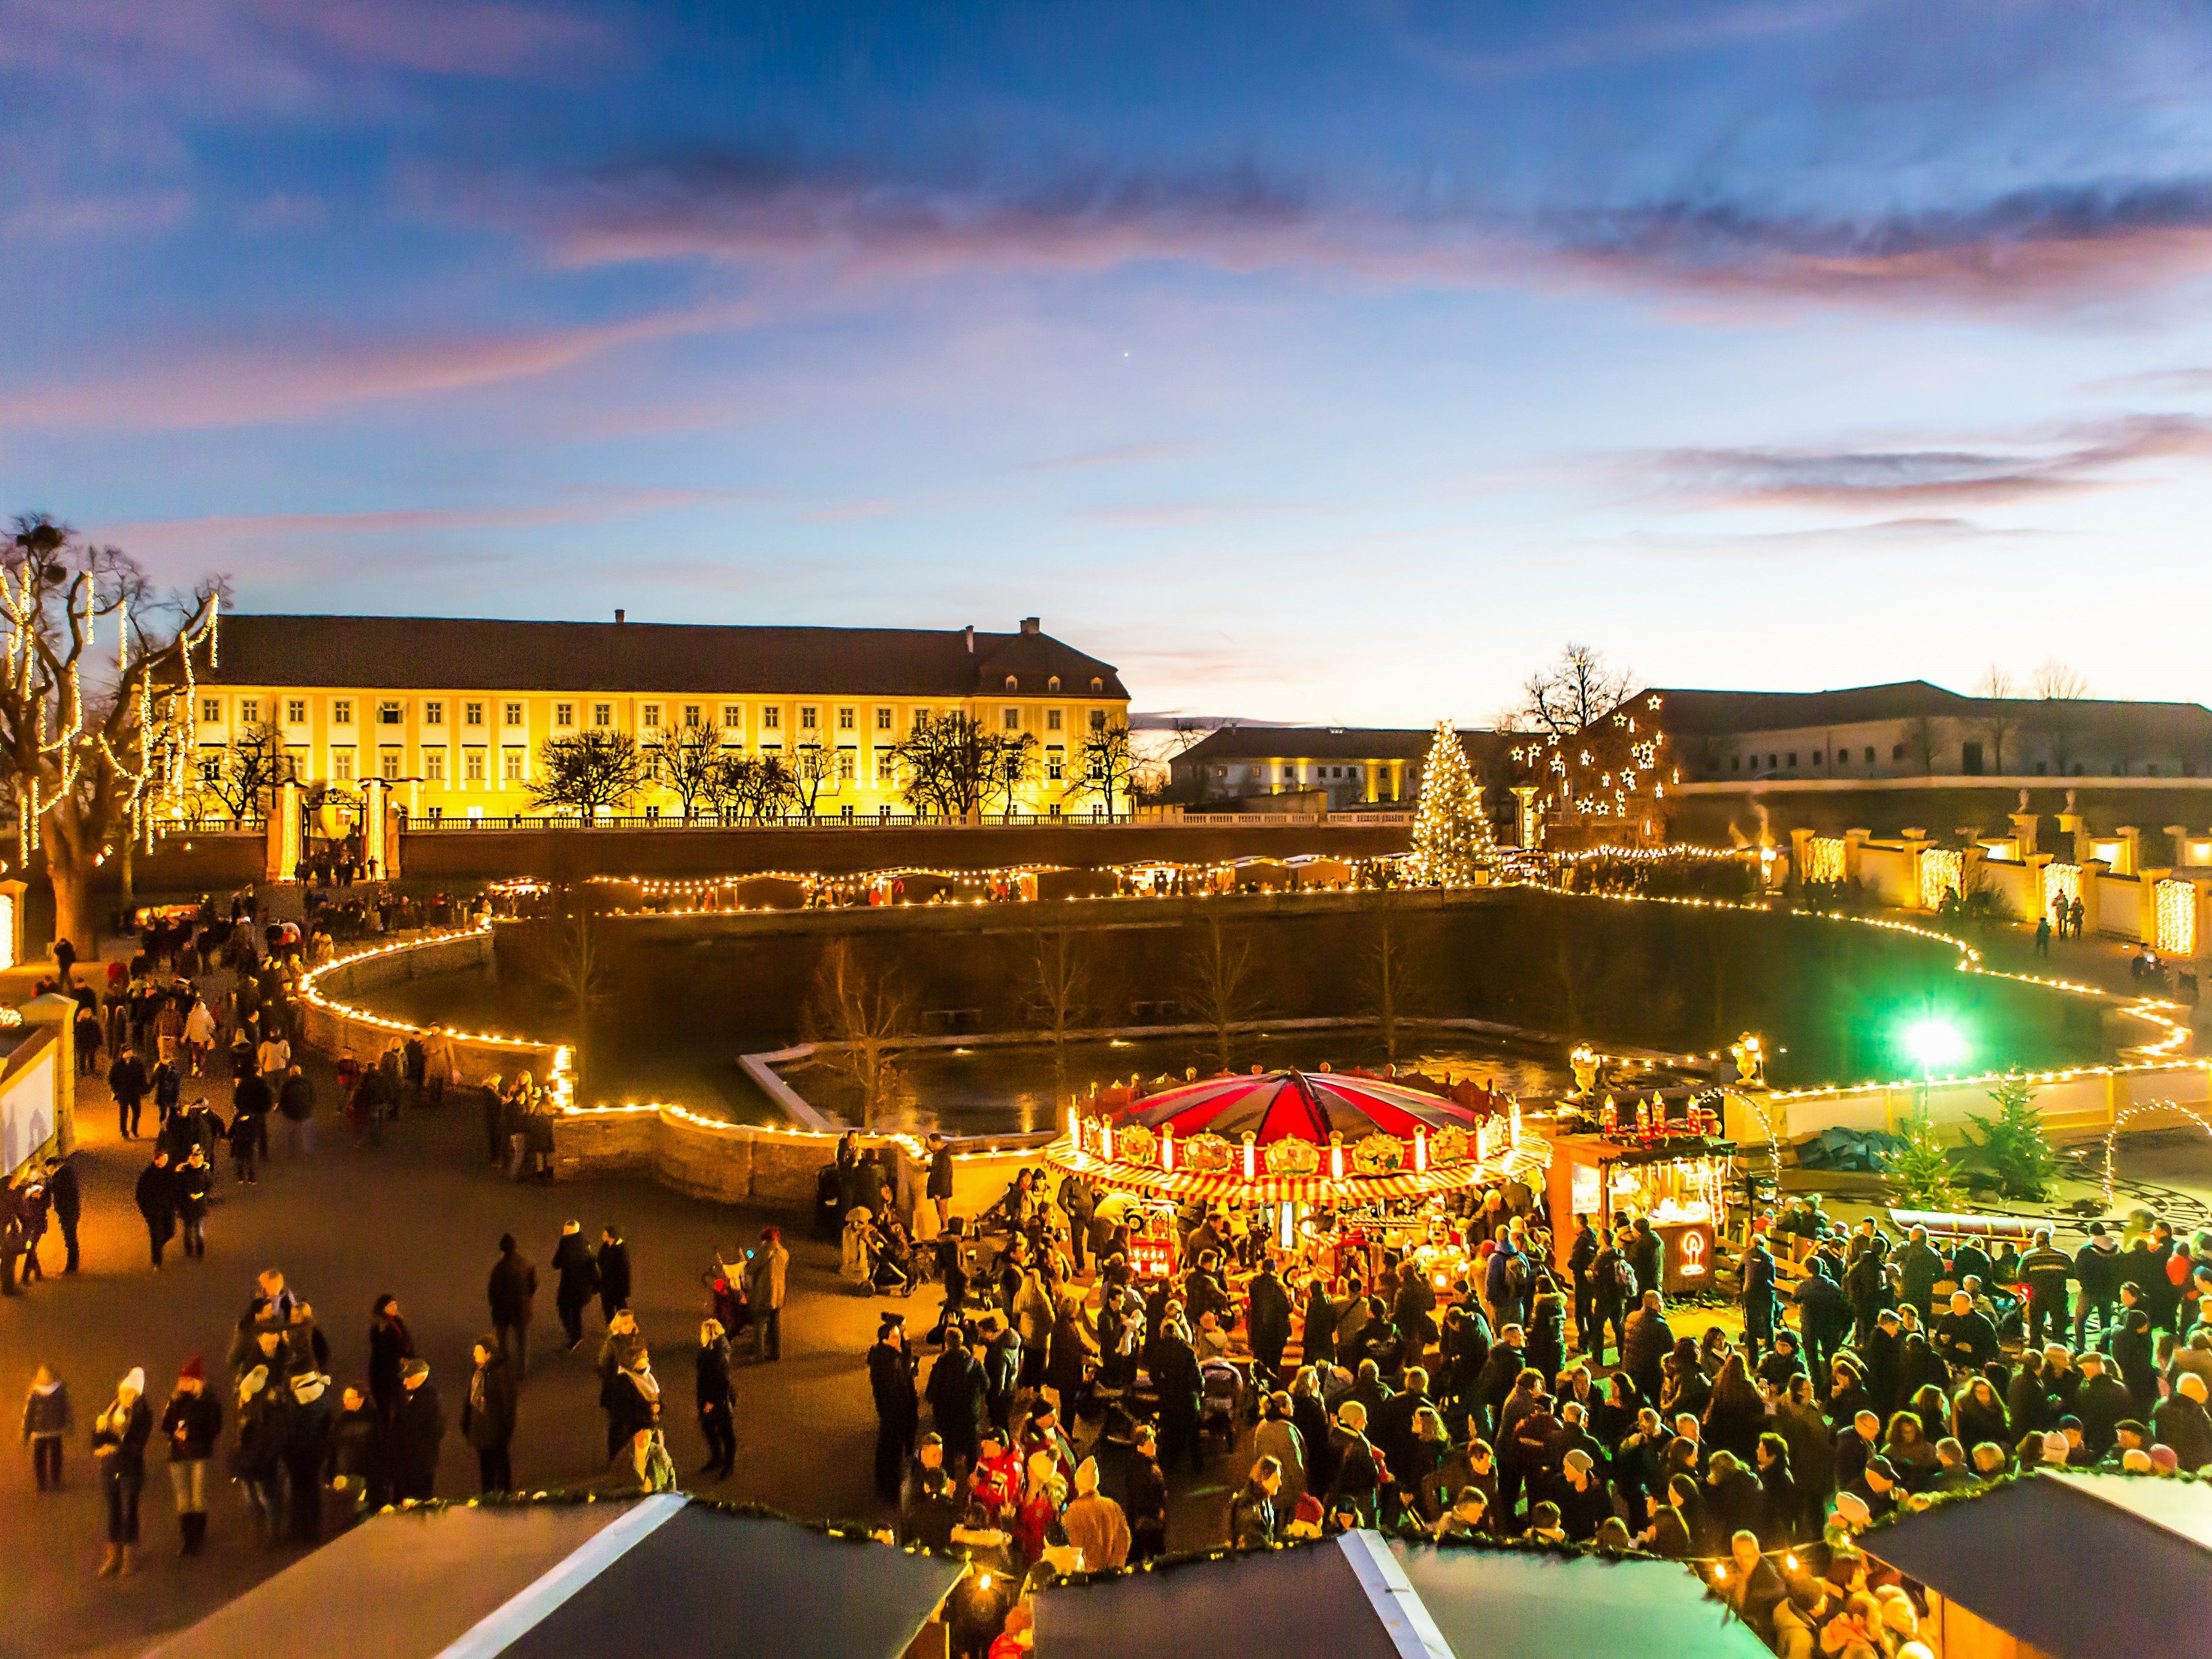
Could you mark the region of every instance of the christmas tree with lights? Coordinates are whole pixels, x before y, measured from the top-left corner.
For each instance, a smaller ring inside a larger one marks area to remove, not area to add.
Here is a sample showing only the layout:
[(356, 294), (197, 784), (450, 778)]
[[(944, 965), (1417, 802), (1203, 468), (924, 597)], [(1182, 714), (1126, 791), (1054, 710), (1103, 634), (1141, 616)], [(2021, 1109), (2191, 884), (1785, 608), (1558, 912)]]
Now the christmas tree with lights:
[(1412, 851), (1406, 866), (1409, 883), (1421, 887), (1471, 886), (1493, 845), (1490, 822), (1483, 806), (1482, 793), (1452, 721), (1438, 721), (1420, 780), (1417, 814), (1412, 834)]

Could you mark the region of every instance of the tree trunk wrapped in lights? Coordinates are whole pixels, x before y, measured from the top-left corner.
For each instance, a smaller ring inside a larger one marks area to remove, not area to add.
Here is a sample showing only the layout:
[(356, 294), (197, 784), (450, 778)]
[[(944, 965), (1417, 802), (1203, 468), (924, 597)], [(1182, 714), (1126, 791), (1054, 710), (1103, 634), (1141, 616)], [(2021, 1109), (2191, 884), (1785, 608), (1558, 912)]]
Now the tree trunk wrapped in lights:
[(1422, 772), (1416, 817), (1412, 834), (1412, 852), (1406, 866), (1408, 880), (1414, 885), (1431, 887), (1471, 886), (1494, 846), (1491, 826), (1484, 807), (1480, 786), (1475, 780), (1453, 721), (1439, 720)]
[[(99, 947), (92, 890), (96, 871), (131, 838), (150, 847), (166, 814), (198, 792), (194, 658), (214, 665), (222, 584), (204, 579), (187, 599), (156, 597), (143, 571), (119, 550), (82, 543), (66, 527), (40, 514), (18, 519), (0, 554), (0, 624), (7, 628), (5, 669), (0, 675), (0, 745), (16, 803), (19, 858), (41, 853), (55, 901), (55, 938), (70, 939), (88, 957)], [(113, 656), (100, 643), (112, 629)]]

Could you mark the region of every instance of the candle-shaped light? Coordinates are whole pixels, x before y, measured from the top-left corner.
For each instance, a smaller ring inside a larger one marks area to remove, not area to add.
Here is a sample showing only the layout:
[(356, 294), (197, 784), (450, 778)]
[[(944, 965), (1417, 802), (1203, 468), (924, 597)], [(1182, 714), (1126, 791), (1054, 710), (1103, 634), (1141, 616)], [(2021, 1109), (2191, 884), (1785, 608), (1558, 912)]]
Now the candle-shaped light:
[(1416, 1173), (1425, 1173), (1428, 1167), (1429, 1146), (1425, 1126), (1417, 1124), (1414, 1133), (1413, 1144), (1413, 1166)]
[(1175, 1166), (1174, 1132), (1171, 1124), (1163, 1124), (1160, 1148), (1161, 1167), (1164, 1172), (1172, 1172)]
[(1257, 1162), (1255, 1133), (1247, 1129), (1243, 1134), (1243, 1174), (1245, 1181), (1256, 1179)]

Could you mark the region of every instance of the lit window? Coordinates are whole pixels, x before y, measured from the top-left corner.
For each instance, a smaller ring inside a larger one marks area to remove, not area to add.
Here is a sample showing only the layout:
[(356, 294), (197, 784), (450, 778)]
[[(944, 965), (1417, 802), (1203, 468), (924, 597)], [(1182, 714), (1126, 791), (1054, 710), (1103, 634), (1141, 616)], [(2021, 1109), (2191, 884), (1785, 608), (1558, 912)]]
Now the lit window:
[(661, 707), (657, 703), (647, 703), (642, 707), (641, 725), (648, 730), (659, 728), (661, 722)]
[(1009, 692), (1018, 691), (1018, 680), (1016, 675), (1009, 674), (1006, 678), (1004, 689)]
[(1869, 764), (1873, 764), (1875, 760), (1875, 748), (1872, 745), (1867, 745), (1864, 750), (1864, 762)]
[(889, 787), (894, 782), (894, 756), (892, 751), (888, 750), (878, 750), (876, 758), (876, 777), (878, 787)]
[(479, 746), (465, 750), (464, 772), (464, 781), (471, 784), (482, 784), (485, 780), (485, 758), (483, 750)]
[(763, 708), (762, 715), (762, 724), (764, 730), (773, 731), (781, 730), (781, 711), (778, 706), (768, 706)]
[(335, 781), (352, 781), (355, 777), (355, 751), (349, 747), (332, 750), (331, 775)]
[(441, 749), (428, 749), (422, 752), (422, 769), (425, 781), (441, 784), (446, 779), (446, 751)]
[(684, 705), (684, 725), (688, 728), (696, 728), (702, 725), (702, 706), (695, 703)]
[(1018, 730), (1020, 723), (1019, 708), (1009, 706), (1002, 710), (1002, 723), (1005, 729), (1011, 731)]
[[(242, 699), (240, 705), (240, 720), (242, 725), (250, 726), (258, 724), (260, 717), (260, 706), (258, 699)], [(349, 721), (349, 711), (344, 718)], [(341, 705), (349, 710), (350, 705)]]
[(1064, 750), (1057, 745), (1048, 749), (1046, 756), (1046, 774), (1048, 781), (1056, 782), (1062, 781), (1064, 769)]
[(218, 723), (222, 718), (222, 705), (220, 698), (204, 698), (202, 705), (202, 720), (206, 723)]
[(479, 702), (468, 702), (464, 703), (464, 725), (471, 727), (481, 727), (484, 723), (484, 705)]
[(1046, 729), (1049, 732), (1060, 732), (1062, 728), (1062, 720), (1063, 711), (1056, 707), (1046, 710)]
[(568, 702), (555, 702), (553, 711), (553, 721), (556, 728), (567, 729), (574, 726), (574, 705)]
[(875, 729), (879, 732), (890, 732), (893, 728), (893, 710), (888, 707), (878, 707), (875, 711)]
[(1106, 725), (1106, 714), (1104, 710), (1094, 708), (1089, 711), (1089, 727), (1093, 732), (1103, 732)]
[(837, 712), (837, 729), (841, 731), (852, 731), (855, 729), (855, 710), (849, 707), (841, 707)]
[(799, 712), (799, 728), (806, 732), (818, 729), (818, 709), (812, 706), (803, 706)]
[(444, 724), (444, 708), (442, 701), (430, 701), (424, 703), (423, 721), (426, 726), (441, 726)]
[(592, 723), (595, 728), (610, 728), (612, 724), (613, 708), (611, 703), (599, 702), (592, 706)]
[(743, 711), (741, 704), (727, 703), (721, 707), (721, 725), (726, 730), (741, 730), (743, 726)]
[[(353, 704), (350, 699), (335, 700), (332, 705), (332, 723), (341, 726), (350, 726), (353, 722)], [(249, 700), (241, 705), (241, 717), (249, 724), (258, 720), (258, 703)]]
[(507, 702), (504, 706), (504, 724), (510, 727), (518, 727), (524, 724), (524, 704), (520, 702)]
[(856, 755), (854, 750), (848, 749), (841, 749), (837, 754), (837, 777), (841, 782), (850, 782), (854, 781), (856, 774)]
[(398, 726), (403, 723), (404, 716), (403, 705), (397, 702), (386, 701), (380, 704), (378, 713), (379, 724), (385, 726)]
[(304, 724), (307, 718), (306, 699), (295, 698), (286, 701), (286, 722), (292, 725)]
[(401, 777), (401, 754), (398, 749), (386, 749), (380, 753), (380, 766), (381, 777), (387, 781), (396, 781)]
[(1093, 694), (1103, 693), (1103, 678), (1094, 677), (1091, 683), (1091, 689)]
[(503, 780), (507, 782), (520, 782), (523, 781), (526, 750), (518, 747), (509, 747), (503, 750)]

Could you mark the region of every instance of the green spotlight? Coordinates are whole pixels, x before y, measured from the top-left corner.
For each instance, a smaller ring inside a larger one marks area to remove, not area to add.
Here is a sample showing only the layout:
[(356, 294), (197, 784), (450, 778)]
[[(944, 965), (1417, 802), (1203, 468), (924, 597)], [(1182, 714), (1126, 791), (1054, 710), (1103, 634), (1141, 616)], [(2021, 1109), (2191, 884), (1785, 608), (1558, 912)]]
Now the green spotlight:
[(1904, 1032), (1904, 1047), (1925, 1073), (1961, 1064), (1969, 1051), (1964, 1031), (1949, 1021), (1940, 1018), (1926, 1018), (1909, 1025)]

